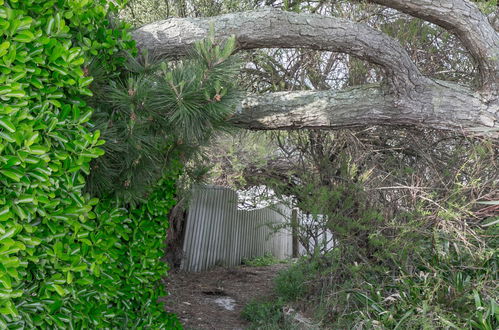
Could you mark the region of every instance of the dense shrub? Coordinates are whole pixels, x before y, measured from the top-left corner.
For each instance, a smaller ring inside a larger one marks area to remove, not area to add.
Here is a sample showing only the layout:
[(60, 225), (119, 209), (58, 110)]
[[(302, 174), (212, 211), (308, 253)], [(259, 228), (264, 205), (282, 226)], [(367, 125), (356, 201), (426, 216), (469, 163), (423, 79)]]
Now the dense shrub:
[(499, 326), (498, 264), (497, 179), (497, 140), (470, 138), (438, 132), (414, 131), (420, 135), (409, 134), (389, 139), (384, 150), (378, 140), (371, 144), (372, 138), (363, 144), (344, 144), (339, 140), (320, 132), (309, 133), (314, 139), (321, 133), (327, 140), (310, 139), (300, 159), (304, 159), (310, 151), (309, 145), (314, 146), (315, 166), (304, 172), (299, 166), (291, 168), (300, 185), (291, 186), (289, 181), (277, 182), (277, 189), (283, 186), (295, 196), (300, 207), (316, 216), (317, 222), (299, 227), (305, 246), (308, 240), (317, 243), (317, 233), (326, 230), (334, 234), (334, 245), (317, 253), (313, 248), (309, 249), (311, 254), (279, 275), (276, 280), (276, 292), (278, 299), (308, 307), (315, 311), (316, 317), (325, 327), (336, 328), (373, 329), (431, 329), (440, 328), (493, 330)]
[(124, 209), (120, 201), (109, 199), (101, 200), (96, 208), (97, 223), (92, 250), (98, 261), (87, 279), (90, 285), (84, 289), (82, 296), (76, 296), (78, 302), (71, 300), (82, 308), (80, 317), (86, 321), (89, 316), (94, 326), (114, 326), (126, 328), (148, 327), (154, 329), (174, 329), (181, 328), (175, 316), (166, 313), (157, 301), (160, 296), (166, 295), (161, 279), (169, 268), (161, 259), (164, 255), (164, 242), (168, 225), (168, 213), (175, 202), (175, 182), (181, 168), (180, 163), (175, 162), (163, 180), (158, 183), (146, 202), (130, 210)]
[(93, 61), (99, 61), (103, 72), (111, 76), (125, 61), (122, 50), (134, 53), (134, 45), (125, 25), (111, 21), (109, 16), (116, 8), (106, 1), (27, 0), (19, 1), (0, 1), (0, 207), (0, 328), (85, 328), (146, 326), (171, 329), (178, 327), (175, 318), (161, 311), (161, 307), (156, 305), (156, 299), (163, 291), (158, 280), (166, 272), (166, 265), (160, 262), (167, 223), (166, 214), (173, 204), (174, 184), (180, 165), (174, 162), (147, 202), (133, 209), (125, 209), (120, 201), (108, 199), (100, 201), (82, 193), (91, 160), (102, 155), (100, 133), (88, 122), (93, 112), (85, 100), (92, 94), (88, 88), (93, 79), (88, 74), (88, 65)]
[[(71, 257), (63, 257), (60, 251), (85, 251), (85, 243), (80, 239), (95, 227), (85, 222), (94, 215), (87, 200), (82, 196), (81, 191), (90, 160), (101, 153), (97, 147), (101, 142), (98, 135), (91, 133), (86, 126), (92, 110), (86, 106), (80, 96), (89, 93), (87, 87), (92, 78), (85, 76), (82, 65), (85, 61), (85, 53), (92, 45), (84, 47), (83, 33), (78, 43), (73, 39), (72, 30), (78, 27), (68, 25), (69, 19), (76, 24), (85, 19), (92, 23), (100, 19), (97, 9), (103, 7), (77, 6), (70, 10), (69, 4), (61, 1), (47, 1), (40, 4), (36, 1), (8, 1), (0, 8), (1, 62), (1, 154), (1, 240), (2, 250), (0, 275), (1, 281), (1, 326), (19, 319), (20, 325), (51, 324), (58, 321), (57, 313), (59, 301), (70, 293), (66, 287), (69, 282), (77, 281), (94, 260), (83, 260), (84, 255), (71, 252)], [(49, 311), (55, 316), (45, 318), (41, 310)], [(94, 48), (101, 47), (96, 42)]]

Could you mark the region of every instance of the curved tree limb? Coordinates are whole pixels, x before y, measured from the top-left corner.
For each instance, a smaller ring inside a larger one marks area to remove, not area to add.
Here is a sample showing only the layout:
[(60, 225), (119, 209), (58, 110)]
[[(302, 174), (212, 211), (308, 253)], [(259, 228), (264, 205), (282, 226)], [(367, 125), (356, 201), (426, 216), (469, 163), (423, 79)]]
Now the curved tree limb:
[(371, 0), (369, 1), (389, 7), (436, 24), (456, 34), (460, 39), (465, 47), (472, 55), (478, 64), (482, 82), (484, 88), (497, 95), (499, 88), (499, 35), (487, 18), (471, 1), (461, 0)]
[(308, 48), (318, 50), (348, 53), (381, 66), (385, 71), (393, 91), (403, 94), (407, 93), (426, 84), (425, 80), (407, 53), (399, 43), (385, 34), (366, 25), (339, 18), (323, 16), (315, 14), (300, 14), (272, 9), (259, 10), (222, 15), (208, 18), (174, 18), (150, 24), (133, 31), (133, 35), (139, 47), (153, 50), (155, 54), (160, 55), (177, 56), (186, 54), (193, 43), (207, 36), (211, 24), (214, 26), (216, 38), (222, 39), (234, 35), (238, 43), (239, 49), (274, 48)]

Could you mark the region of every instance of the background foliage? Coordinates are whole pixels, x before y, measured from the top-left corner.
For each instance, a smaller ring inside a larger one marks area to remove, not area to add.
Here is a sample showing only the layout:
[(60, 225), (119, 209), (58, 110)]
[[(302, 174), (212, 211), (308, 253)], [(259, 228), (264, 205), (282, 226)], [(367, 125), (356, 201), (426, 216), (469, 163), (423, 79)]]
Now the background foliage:
[(253, 184), (266, 184), (279, 194), (294, 196), (299, 207), (317, 220), (312, 225), (304, 224), (299, 228), (303, 245), (316, 241), (316, 232), (328, 231), (333, 234), (335, 245), (331, 247), (316, 244), (307, 258), (282, 273), (276, 280), (277, 305), (285, 302), (313, 310), (319, 324), (341, 328), (355, 324), (355, 328), (454, 328), (495, 329), (499, 321), (497, 277), (497, 227), (497, 141), (474, 139), (440, 132), (403, 129), (396, 137), (381, 135), (376, 139), (362, 131), (345, 134), (315, 131), (290, 133), (280, 133), (278, 138), (280, 151), (264, 166), (249, 169), (246, 181)]

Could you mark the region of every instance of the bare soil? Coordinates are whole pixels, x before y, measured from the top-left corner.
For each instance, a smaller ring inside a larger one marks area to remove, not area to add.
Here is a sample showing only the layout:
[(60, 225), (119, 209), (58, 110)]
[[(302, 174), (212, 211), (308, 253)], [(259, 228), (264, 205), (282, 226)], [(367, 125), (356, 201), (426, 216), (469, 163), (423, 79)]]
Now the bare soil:
[[(197, 273), (171, 272), (164, 282), (170, 295), (161, 299), (165, 304), (167, 310), (177, 315), (186, 329), (214, 329), (218, 330), (225, 329), (244, 329), (249, 326), (248, 322), (241, 317), (241, 312), (245, 305), (255, 299), (263, 299), (272, 295), (273, 287), (273, 281), (278, 271), (287, 268), (287, 264), (276, 264), (271, 266), (259, 267), (242, 266), (235, 268), (216, 268), (212, 270)], [(224, 307), (215, 301), (229, 301), (233, 300), (233, 306)]]

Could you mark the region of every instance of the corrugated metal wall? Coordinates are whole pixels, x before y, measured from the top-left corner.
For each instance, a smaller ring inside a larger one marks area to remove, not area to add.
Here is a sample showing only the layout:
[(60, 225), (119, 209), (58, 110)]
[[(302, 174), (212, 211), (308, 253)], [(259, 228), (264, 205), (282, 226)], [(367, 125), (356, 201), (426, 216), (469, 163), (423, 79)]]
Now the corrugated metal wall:
[(285, 222), (289, 218), (291, 211), (283, 205), (249, 211), (237, 209), (237, 193), (230, 189), (212, 186), (198, 186), (193, 191), (192, 199), (189, 208), (183, 250), (182, 270), (195, 272), (207, 269), (215, 265), (234, 266), (239, 265), (243, 259), (262, 256), (266, 253), (271, 253), (278, 258), (286, 258), (292, 255), (292, 235), (288, 229), (283, 229), (276, 233), (267, 225), (272, 224), (279, 224)]

